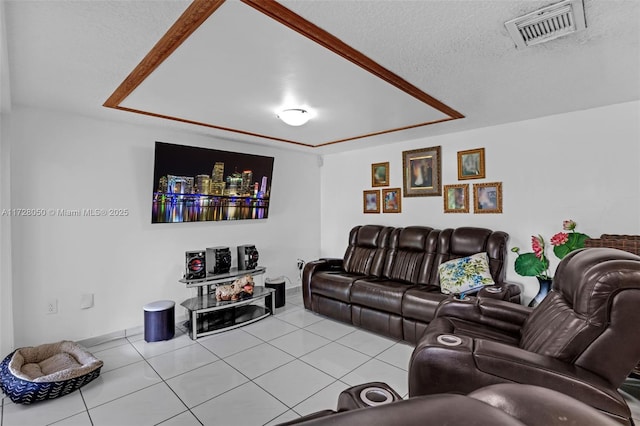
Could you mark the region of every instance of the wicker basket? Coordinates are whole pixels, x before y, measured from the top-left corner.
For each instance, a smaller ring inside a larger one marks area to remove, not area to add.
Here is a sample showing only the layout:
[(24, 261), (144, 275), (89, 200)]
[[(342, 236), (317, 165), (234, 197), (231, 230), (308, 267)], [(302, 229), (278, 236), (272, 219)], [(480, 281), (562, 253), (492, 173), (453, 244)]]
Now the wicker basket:
[(603, 247), (620, 249), (640, 256), (640, 236), (636, 235), (626, 235), (602, 234), (600, 238), (596, 239), (587, 239), (585, 242), (585, 247)]

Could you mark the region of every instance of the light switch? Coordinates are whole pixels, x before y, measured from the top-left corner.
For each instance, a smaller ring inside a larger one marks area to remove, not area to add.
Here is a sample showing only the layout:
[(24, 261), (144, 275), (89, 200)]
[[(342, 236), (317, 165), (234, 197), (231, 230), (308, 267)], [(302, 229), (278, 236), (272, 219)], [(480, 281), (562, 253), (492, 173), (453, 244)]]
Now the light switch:
[(81, 297), (80, 309), (88, 309), (93, 307), (94, 303), (94, 294), (83, 294)]

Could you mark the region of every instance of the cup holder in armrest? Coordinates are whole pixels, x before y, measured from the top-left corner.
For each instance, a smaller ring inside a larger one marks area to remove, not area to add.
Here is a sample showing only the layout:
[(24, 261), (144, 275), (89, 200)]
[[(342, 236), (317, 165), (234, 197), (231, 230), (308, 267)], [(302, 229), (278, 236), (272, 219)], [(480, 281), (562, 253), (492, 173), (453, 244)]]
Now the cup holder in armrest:
[(337, 410), (338, 412), (381, 405), (401, 400), (403, 398), (384, 382), (372, 382), (354, 386), (343, 391), (339, 396)]
[(369, 387), (364, 389), (360, 393), (360, 398), (366, 405), (371, 406), (375, 406), (389, 403), (395, 400), (394, 396), (387, 390), (379, 387)]
[(436, 340), (439, 343), (446, 346), (458, 346), (462, 344), (462, 339), (457, 336), (453, 335), (446, 334), (442, 334), (442, 335), (437, 336)]
[(503, 292), (505, 290), (501, 287), (497, 286), (488, 286), (483, 289), (486, 291), (486, 292), (495, 294)]

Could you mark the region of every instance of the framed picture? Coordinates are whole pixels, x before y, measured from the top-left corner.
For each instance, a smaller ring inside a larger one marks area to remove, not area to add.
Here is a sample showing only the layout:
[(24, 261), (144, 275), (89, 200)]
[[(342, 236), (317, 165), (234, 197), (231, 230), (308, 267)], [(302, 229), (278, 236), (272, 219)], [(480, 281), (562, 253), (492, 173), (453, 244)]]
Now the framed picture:
[(444, 213), (469, 213), (469, 185), (465, 184), (460, 185), (444, 185)]
[(371, 165), (371, 171), (372, 187), (389, 186), (389, 162), (385, 162), (383, 163), (375, 163)]
[(380, 190), (364, 190), (363, 193), (363, 213), (380, 213)]
[(401, 188), (391, 188), (389, 189), (383, 189), (382, 192), (383, 209), (383, 213), (401, 213)]
[(457, 152), (458, 172), (458, 180), (485, 178), (485, 149), (482, 148), (475, 149)]
[(502, 213), (502, 182), (493, 182), (489, 183), (473, 184), (474, 191), (474, 213)]
[(403, 152), (403, 175), (404, 197), (425, 196), (438, 196), (442, 195), (441, 177), (441, 147), (437, 146)]

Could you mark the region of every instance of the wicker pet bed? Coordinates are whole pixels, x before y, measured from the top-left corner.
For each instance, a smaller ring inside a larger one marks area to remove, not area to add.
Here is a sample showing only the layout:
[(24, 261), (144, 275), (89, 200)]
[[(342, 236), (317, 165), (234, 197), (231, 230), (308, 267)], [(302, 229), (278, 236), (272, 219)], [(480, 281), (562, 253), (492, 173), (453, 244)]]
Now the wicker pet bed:
[(0, 388), (14, 403), (28, 404), (62, 396), (78, 389), (99, 376), (103, 362), (74, 342), (68, 341), (62, 341), (56, 343), (44, 344), (39, 346), (19, 348), (4, 359), (0, 365)]

